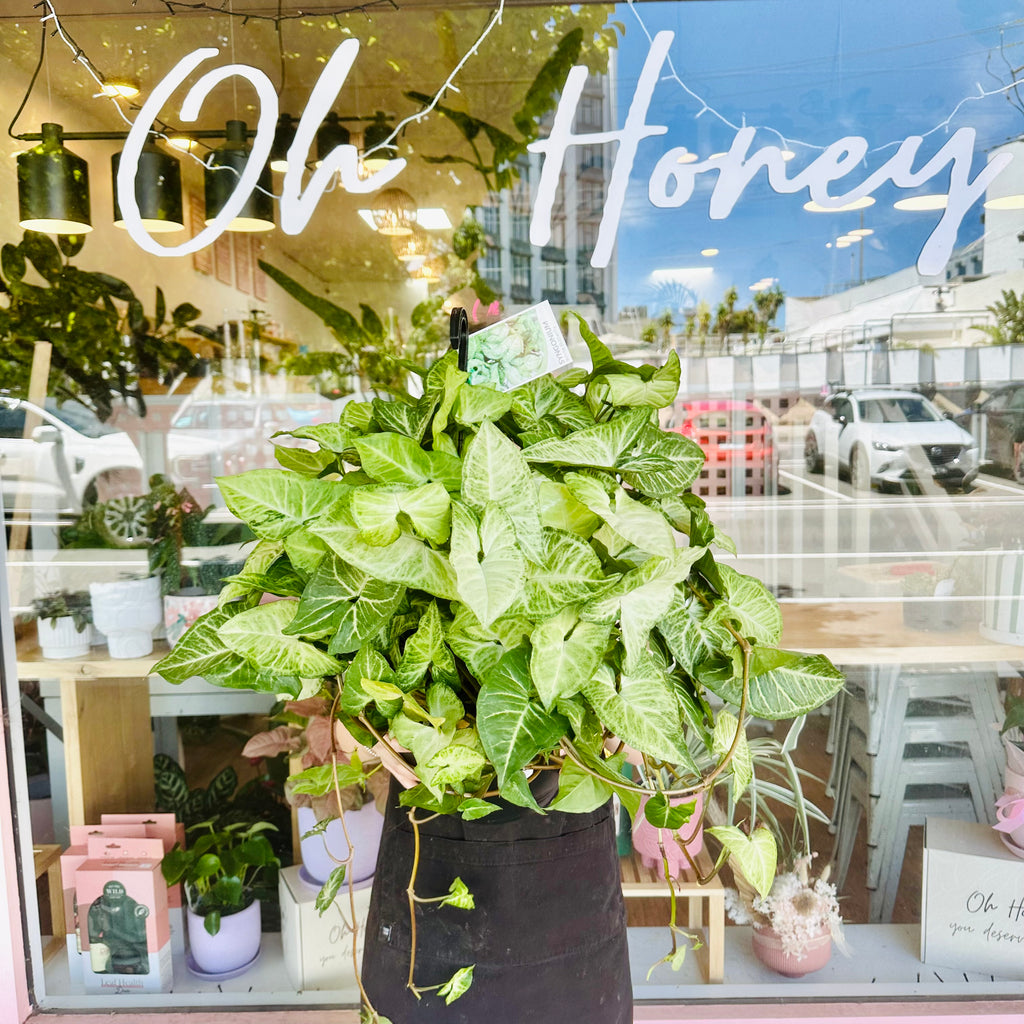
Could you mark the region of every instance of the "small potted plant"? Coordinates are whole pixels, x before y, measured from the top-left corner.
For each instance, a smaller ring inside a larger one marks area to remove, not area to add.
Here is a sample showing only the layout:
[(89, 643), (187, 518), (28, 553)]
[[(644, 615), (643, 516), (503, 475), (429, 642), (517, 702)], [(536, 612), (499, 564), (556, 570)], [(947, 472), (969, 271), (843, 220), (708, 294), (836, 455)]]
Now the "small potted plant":
[[(729, 799), (724, 815), (731, 820), (743, 806), (752, 822), (763, 821), (775, 838), (776, 846), (788, 852), (776, 871), (766, 894), (764, 884), (755, 888), (734, 864), (735, 889), (726, 889), (726, 909), (735, 924), (753, 924), (752, 951), (762, 963), (785, 976), (798, 977), (819, 969), (829, 961), (833, 943), (847, 953), (835, 885), (829, 881), (830, 863), (815, 878), (810, 869), (817, 854), (811, 853), (810, 818), (828, 824), (828, 817), (804, 796), (802, 781), (806, 773), (797, 767), (792, 756), (805, 721), (803, 717), (795, 719), (783, 741), (766, 736), (750, 740), (751, 774), (759, 777), (755, 785), (745, 788), (741, 800)], [(727, 846), (735, 826), (708, 829)]]
[(221, 826), (215, 818), (193, 825), (188, 831), (196, 836), (187, 850), (178, 844), (162, 858), (162, 872), (169, 885), (183, 883), (187, 906), (186, 914), (190, 953), (189, 967), (194, 973), (219, 976), (244, 971), (256, 958), (260, 949), (261, 929), (260, 904), (254, 888), (264, 872), (277, 870), (279, 862), (264, 831), (276, 829), (271, 823), (262, 821), (251, 823), (237, 822)]
[(367, 883), (375, 869), (389, 777), (371, 751), (358, 747), (346, 729), (333, 730), (332, 702), (323, 695), (299, 701), (288, 701), (272, 720), (280, 723), (270, 730), (251, 737), (243, 749), (242, 757), (267, 759), (287, 754), (293, 773), (319, 768), (329, 771), (334, 764), (351, 769), (354, 754), (366, 776), (346, 785), (331, 786), (326, 793), (314, 794), (296, 778), (286, 780), (285, 797), (297, 814), (304, 874), (320, 887), (340, 865), (347, 865), (347, 877), (354, 883)]
[(32, 601), (33, 614), (37, 622), (39, 643), (43, 656), (50, 659), (64, 659), (82, 657), (89, 653), (92, 617), (89, 593), (60, 591)]

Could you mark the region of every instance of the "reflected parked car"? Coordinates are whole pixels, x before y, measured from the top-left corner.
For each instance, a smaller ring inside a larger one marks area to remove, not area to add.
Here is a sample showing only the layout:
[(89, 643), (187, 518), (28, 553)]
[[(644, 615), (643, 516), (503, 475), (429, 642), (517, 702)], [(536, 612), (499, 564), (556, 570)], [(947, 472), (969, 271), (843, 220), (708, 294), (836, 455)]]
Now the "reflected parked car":
[(221, 504), (214, 478), (258, 468), (278, 467), (271, 438), (274, 433), (312, 424), (336, 421), (337, 417), (333, 402), (314, 394), (280, 397), (263, 396), (223, 397), (209, 396), (185, 402), (171, 421), (167, 435), (167, 463), (170, 476), (177, 486), (187, 487), (200, 502)]
[[(58, 405), (55, 399), (47, 398), (43, 406), (6, 395), (0, 395), (0, 466), (5, 514), (9, 517), (17, 501), (22, 509), (79, 512), (83, 505), (125, 494), (141, 493), (143, 462), (137, 448), (127, 433), (101, 421), (89, 408), (77, 402), (68, 401)], [(37, 422), (26, 437), (26, 422)]]
[(1019, 483), (1024, 483), (1024, 467), (1019, 456), (1019, 447), (1024, 438), (1024, 382), (1012, 382), (994, 389), (983, 401), (966, 409), (955, 417), (956, 422), (969, 431), (978, 439), (981, 464), (998, 472), (1012, 475)]
[(855, 490), (869, 490), (872, 486), (901, 488), (908, 482), (921, 483), (927, 476), (946, 489), (969, 488), (978, 472), (978, 447), (972, 435), (962, 426), (945, 416), (923, 395), (912, 391), (876, 388), (835, 391), (813, 415), (805, 439), (805, 462), (808, 472), (822, 472), (826, 453), (835, 452), (840, 472), (847, 472)]

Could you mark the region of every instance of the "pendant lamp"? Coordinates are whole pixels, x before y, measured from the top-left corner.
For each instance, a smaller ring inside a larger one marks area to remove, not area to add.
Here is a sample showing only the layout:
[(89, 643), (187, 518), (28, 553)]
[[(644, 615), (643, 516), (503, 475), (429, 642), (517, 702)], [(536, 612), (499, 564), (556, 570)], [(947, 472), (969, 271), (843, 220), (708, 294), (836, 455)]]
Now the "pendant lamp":
[(430, 245), (430, 240), (426, 233), (417, 227), (411, 234), (404, 236), (393, 236), (391, 245), (395, 256), (404, 263), (417, 259), (423, 259), (429, 255)]
[(279, 116), (277, 124), (269, 162), (271, 170), (282, 173), (287, 171), (288, 167), (287, 155), (295, 137), (298, 122), (292, 115), (284, 113)]
[(384, 112), (376, 111), (374, 120), (364, 129), (364, 138), (362, 163), (367, 172), (373, 173), (382, 169), (392, 160), (399, 156), (397, 148), (390, 144), (384, 145), (393, 133), (393, 129)]
[[(204, 176), (206, 217), (204, 222), (210, 224), (225, 206), (233, 193), (249, 159), (246, 122), (230, 119), (226, 125), (226, 138), (224, 143), (209, 155)], [(258, 184), (242, 208), (228, 226), (227, 230), (237, 232), (261, 232), (275, 228), (271, 172), (269, 166), (265, 166), (260, 173)]]
[[(135, 182), (135, 195), (143, 227), (150, 234), (171, 232), (184, 229), (184, 223), (180, 162), (172, 156), (162, 151), (151, 141), (147, 141), (141, 150)], [(125, 225), (117, 195), (117, 177), (121, 154), (116, 152), (111, 159), (112, 178), (114, 193), (114, 226), (124, 229)]]
[(316, 133), (317, 153), (316, 166), (319, 166), (330, 153), (339, 146), (346, 145), (350, 143), (350, 134), (347, 128), (340, 123), (339, 116), (331, 110), (326, 116), (323, 123)]
[(57, 234), (83, 234), (92, 230), (90, 212), (87, 162), (64, 148), (62, 141), (62, 126), (54, 123), (43, 123), (41, 143), (17, 156), (19, 224), (24, 229)]
[(381, 234), (387, 236), (405, 236), (413, 233), (417, 215), (416, 205), (412, 197), (401, 189), (393, 188), (383, 190), (375, 195), (371, 208), (371, 213), (375, 228)]

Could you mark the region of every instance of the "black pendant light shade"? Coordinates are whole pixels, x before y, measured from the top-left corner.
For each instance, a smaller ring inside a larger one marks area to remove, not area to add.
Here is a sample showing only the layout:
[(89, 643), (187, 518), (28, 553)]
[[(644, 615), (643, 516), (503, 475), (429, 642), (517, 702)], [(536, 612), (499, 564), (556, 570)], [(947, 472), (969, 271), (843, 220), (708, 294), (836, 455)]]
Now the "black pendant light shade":
[[(244, 121), (228, 120), (226, 127), (226, 141), (209, 155), (204, 176), (206, 223), (211, 223), (225, 206), (232, 195), (245, 168), (250, 154), (247, 139), (247, 127)], [(228, 226), (227, 230), (239, 232), (258, 232), (271, 230), (275, 227), (271, 171), (269, 165), (262, 169), (256, 186), (242, 208)]]
[[(135, 195), (143, 227), (151, 234), (176, 231), (184, 229), (181, 171), (179, 160), (161, 151), (151, 140), (144, 145), (139, 158), (135, 184)], [(121, 154), (116, 152), (111, 159), (113, 188), (114, 225), (123, 229), (125, 225), (118, 199), (117, 188), (117, 177)]]
[(291, 114), (283, 113), (279, 118), (276, 126), (274, 139), (269, 162), (271, 170), (282, 173), (287, 171), (288, 167), (287, 154), (294, 140), (297, 129), (298, 122)]
[(331, 110), (326, 116), (316, 135), (317, 151), (317, 167), (336, 147), (349, 144), (350, 140), (350, 134), (347, 128), (340, 123), (339, 116)]
[(381, 111), (376, 111), (374, 120), (364, 129), (363, 164), (367, 171), (373, 172), (383, 169), (390, 161), (398, 157), (398, 150), (392, 145), (383, 145), (392, 134), (394, 129), (388, 121), (385, 113)]
[(87, 162), (64, 148), (62, 141), (62, 126), (52, 123), (43, 123), (41, 143), (17, 156), (19, 223), (24, 229), (57, 234), (83, 234), (92, 230), (91, 222)]

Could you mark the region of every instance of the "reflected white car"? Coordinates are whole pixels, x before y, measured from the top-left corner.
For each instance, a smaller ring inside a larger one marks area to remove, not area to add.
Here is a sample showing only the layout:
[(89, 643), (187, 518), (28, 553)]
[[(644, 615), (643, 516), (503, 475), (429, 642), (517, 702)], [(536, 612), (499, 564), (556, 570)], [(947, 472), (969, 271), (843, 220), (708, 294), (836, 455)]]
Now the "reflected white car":
[(822, 472), (826, 457), (836, 458), (840, 472), (848, 472), (855, 490), (868, 490), (873, 486), (902, 489), (907, 483), (926, 484), (929, 478), (948, 490), (969, 488), (978, 473), (979, 453), (977, 442), (968, 431), (944, 415), (923, 395), (912, 391), (876, 388), (835, 391), (813, 415), (805, 439), (805, 464), (810, 473)]
[[(143, 461), (135, 445), (127, 433), (102, 422), (86, 407), (72, 400), (59, 405), (48, 397), (44, 407), (6, 395), (0, 395), (0, 468), (5, 514), (9, 517), (14, 509), (71, 512), (79, 512), (83, 505), (123, 494), (138, 494), (143, 490)], [(34, 421), (38, 424), (25, 435), (26, 421)]]

